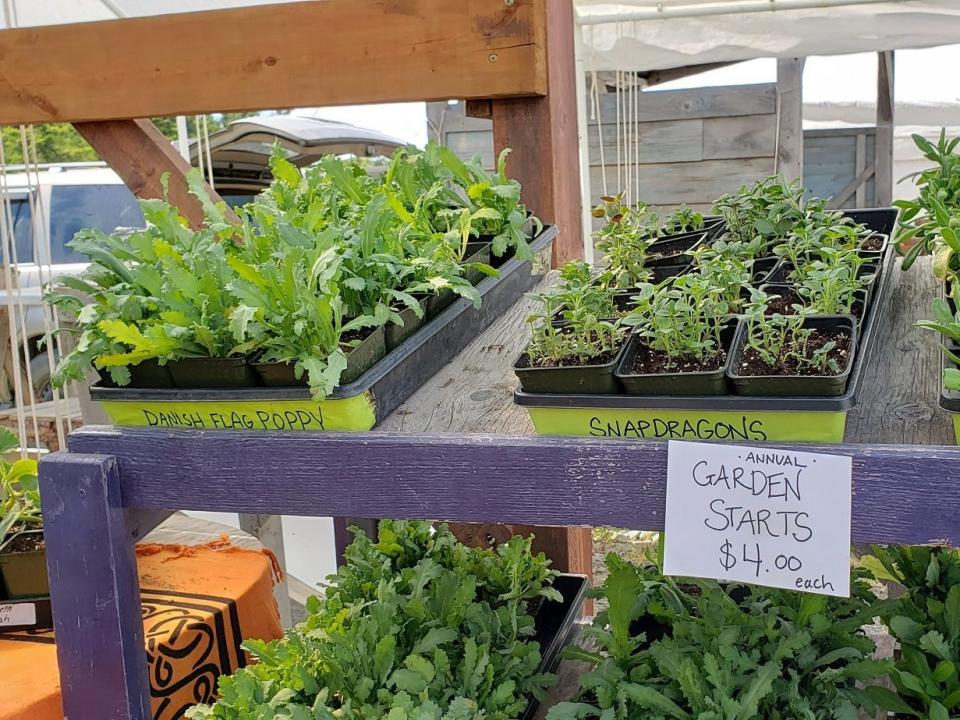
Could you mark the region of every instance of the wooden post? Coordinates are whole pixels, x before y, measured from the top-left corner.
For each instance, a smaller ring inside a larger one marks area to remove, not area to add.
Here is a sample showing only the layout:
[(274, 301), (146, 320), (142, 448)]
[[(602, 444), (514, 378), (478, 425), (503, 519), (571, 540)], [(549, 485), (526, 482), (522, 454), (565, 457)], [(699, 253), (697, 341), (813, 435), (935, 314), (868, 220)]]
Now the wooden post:
[[(574, 39), (575, 25), (571, 0), (543, 0), (543, 9), (546, 13), (546, 35), (548, 74), (548, 95), (543, 97), (508, 99), (467, 103), (466, 113), (471, 116), (492, 118), (495, 154), (508, 147), (512, 150), (508, 163), (509, 173), (523, 184), (525, 204), (542, 219), (557, 226), (559, 233), (553, 247), (553, 263), (555, 267), (582, 256), (583, 249), (577, 120)], [(460, 524), (451, 527), (461, 540), (475, 545), (494, 544), (510, 534), (535, 534), (537, 549), (545, 552), (557, 568), (569, 572), (592, 575), (592, 536), (589, 528), (519, 525)]]
[[(495, 151), (508, 147), (513, 150), (508, 163), (510, 173), (523, 184), (525, 204), (541, 218), (558, 226), (559, 236), (553, 247), (553, 261), (555, 266), (582, 256), (582, 232), (577, 121), (574, 48), (575, 25), (572, 0), (539, 0), (539, 11), (546, 13), (546, 36), (548, 75), (548, 96), (493, 100), (491, 104)], [(468, 106), (468, 114), (474, 110), (474, 106)]]
[[(163, 198), (161, 179), (164, 174), (169, 174), (169, 200), (187, 219), (192, 227), (197, 228), (203, 223), (203, 213), (199, 202), (188, 192), (185, 176), (192, 166), (176, 151), (172, 144), (156, 127), (150, 120), (136, 119), (96, 122), (83, 122), (73, 124), (76, 129), (93, 148), (117, 173), (134, 195), (141, 198)], [(220, 196), (207, 185), (207, 190), (214, 202), (220, 200)]]
[(878, 84), (875, 153), (875, 206), (880, 207), (890, 206), (893, 199), (893, 163), (894, 141), (894, 51), (878, 52)]
[(777, 60), (777, 145), (776, 166), (777, 172), (784, 180), (792, 182), (798, 180), (802, 182), (803, 176), (803, 137), (802, 114), (802, 78), (805, 58), (787, 58)]
[(133, 541), (125, 521), (120, 488), (120, 473), (115, 459), (109, 456), (56, 453), (57, 462), (42, 461), (40, 468), (44, 528), (64, 717), (121, 720), (146, 720), (151, 717), (138, 576)]

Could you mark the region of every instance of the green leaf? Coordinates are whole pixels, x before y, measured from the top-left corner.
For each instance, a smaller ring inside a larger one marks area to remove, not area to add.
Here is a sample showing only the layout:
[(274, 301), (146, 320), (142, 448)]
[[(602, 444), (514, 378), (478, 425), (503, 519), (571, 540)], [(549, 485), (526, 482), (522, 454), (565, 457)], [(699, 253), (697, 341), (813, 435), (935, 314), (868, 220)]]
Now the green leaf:
[(920, 718), (920, 714), (914, 710), (898, 695), (887, 688), (879, 686), (868, 686), (865, 691), (872, 701), (883, 709), (903, 715), (907, 715)]

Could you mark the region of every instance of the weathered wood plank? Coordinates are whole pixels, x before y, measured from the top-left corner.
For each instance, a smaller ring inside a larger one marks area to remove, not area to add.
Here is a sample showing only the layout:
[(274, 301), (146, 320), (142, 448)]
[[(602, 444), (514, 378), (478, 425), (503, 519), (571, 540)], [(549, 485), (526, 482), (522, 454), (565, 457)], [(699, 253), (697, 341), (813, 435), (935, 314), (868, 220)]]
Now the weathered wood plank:
[[(686, 90), (656, 90), (642, 92), (638, 104), (638, 118), (639, 122), (664, 121), (776, 113), (776, 84), (757, 84), (755, 85), (729, 86), (714, 88), (700, 88), (694, 91)], [(605, 123), (616, 122), (616, 97), (614, 93), (602, 93), (599, 98), (600, 118)]]
[(804, 176), (803, 171), (802, 78), (805, 58), (782, 58), (777, 60), (777, 173), (788, 181), (801, 180)]
[[(188, 190), (185, 176), (191, 169), (190, 163), (180, 156), (171, 143), (150, 120), (137, 119), (97, 122), (74, 123), (75, 128), (120, 177), (133, 194), (140, 198), (164, 198), (164, 190), (161, 182), (164, 175), (169, 175), (168, 196), (171, 203), (177, 207), (193, 228), (199, 228), (203, 222), (203, 212), (200, 203)], [(216, 202), (220, 200), (219, 194), (206, 185), (210, 197)]]
[(873, 354), (865, 367), (859, 405), (849, 412), (845, 437), (847, 442), (878, 442), (923, 445), (945, 445), (954, 443), (951, 415), (938, 407), (941, 372), (939, 342), (937, 334), (914, 327), (917, 320), (930, 317), (931, 300), (940, 292), (940, 286), (932, 274), (930, 257), (921, 257), (909, 272), (894, 271), (885, 305), (879, 309), (882, 319), (877, 329)]
[(96, 120), (307, 106), (436, 99), (543, 95), (547, 89), (544, 0), (517, 0), (508, 4), (500, 0), (326, 0), (322, 2), (299, 2), (5, 31), (0, 34), (0, 124)]
[(876, 169), (876, 200), (879, 206), (888, 206), (893, 200), (893, 166), (895, 101), (894, 82), (894, 52), (891, 50), (878, 53), (878, 80), (875, 165)]
[(703, 121), (703, 159), (732, 159), (773, 156), (776, 151), (776, 115), (756, 115), (750, 116), (719, 118), (711, 118)]
[[(364, 516), (567, 526), (609, 526), (655, 530), (663, 529), (667, 443), (587, 438), (565, 438), (488, 435), (452, 436), (385, 433), (262, 433), (246, 431), (176, 431), (88, 426), (71, 435), (71, 451), (113, 455), (122, 471), (121, 488), (124, 506), (331, 516)], [(854, 494), (852, 537), (854, 543), (939, 544), (960, 542), (960, 482), (960, 448), (881, 445), (801, 445), (807, 451), (847, 455), (853, 458)], [(57, 453), (44, 461), (40, 471), (52, 478), (72, 456)], [(777, 442), (763, 447), (787, 447)]]
[[(690, 163), (662, 163), (639, 166), (639, 188), (638, 197), (649, 204), (709, 204), (725, 193), (736, 191), (740, 185), (753, 182), (773, 173), (773, 157), (761, 158), (748, 158), (736, 160), (713, 160)], [(615, 167), (607, 167), (607, 186), (612, 191), (617, 191), (617, 176)], [(595, 166), (591, 171), (591, 183), (594, 188), (603, 188), (601, 169)]]
[[(703, 145), (704, 121), (700, 119), (641, 123), (637, 126), (629, 144), (630, 156), (641, 163), (660, 163), (698, 161), (703, 159)], [(605, 164), (616, 167), (618, 141), (616, 124), (611, 123), (597, 124), (591, 123), (588, 130), (590, 161), (591, 165), (598, 165), (600, 161), (601, 138)], [(627, 153), (627, 144), (621, 139), (621, 154)]]

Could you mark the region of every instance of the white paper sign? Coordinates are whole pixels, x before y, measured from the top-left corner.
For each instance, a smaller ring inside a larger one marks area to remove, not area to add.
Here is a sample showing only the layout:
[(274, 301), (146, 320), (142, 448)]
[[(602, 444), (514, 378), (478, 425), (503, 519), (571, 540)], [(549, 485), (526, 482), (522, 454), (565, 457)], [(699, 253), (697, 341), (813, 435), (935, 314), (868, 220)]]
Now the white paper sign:
[(668, 449), (668, 478), (666, 507), (664, 573), (670, 575), (710, 578), (839, 596), (850, 596), (851, 457), (732, 445), (670, 441)]
[(18, 626), (31, 626), (36, 624), (36, 606), (32, 603), (15, 603), (13, 604), (0, 602), (0, 628)]

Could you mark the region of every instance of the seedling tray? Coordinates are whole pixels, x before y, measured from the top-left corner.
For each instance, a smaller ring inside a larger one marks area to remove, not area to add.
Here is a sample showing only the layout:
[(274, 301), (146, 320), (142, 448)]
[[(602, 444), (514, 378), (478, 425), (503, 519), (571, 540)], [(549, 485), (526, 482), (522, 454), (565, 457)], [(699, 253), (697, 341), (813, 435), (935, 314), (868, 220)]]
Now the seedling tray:
[(658, 396), (543, 394), (527, 393), (517, 388), (514, 395), (515, 403), (527, 408), (538, 434), (636, 439), (679, 439), (742, 442), (789, 441), (842, 443), (848, 411), (857, 405), (865, 365), (870, 355), (887, 296), (893, 262), (892, 247), (885, 251), (876, 286), (877, 290), (862, 323), (858, 350), (844, 394), (837, 397), (753, 397), (734, 395), (710, 396)]
[(475, 310), (470, 301), (460, 298), (419, 329), (356, 380), (339, 388), (325, 400), (313, 401), (306, 387), (261, 387), (226, 389), (143, 389), (90, 386), (90, 399), (99, 402), (113, 423), (122, 426), (216, 429), (368, 431), (394, 410), (536, 284), (549, 269), (552, 245), (557, 233), (554, 227), (548, 226), (530, 243), (536, 258), (532, 262), (511, 258), (499, 267), (499, 277), (487, 277), (476, 286), (482, 297), (482, 306)]
[[(535, 617), (535, 640), (540, 644), (541, 662), (538, 673), (553, 673), (560, 661), (560, 652), (570, 642), (574, 626), (580, 614), (588, 586), (587, 578), (581, 575), (563, 574), (556, 578), (553, 585), (563, 596), (563, 602), (543, 601)], [(537, 711), (539, 703), (535, 698), (531, 698), (519, 720), (532, 720)]]

